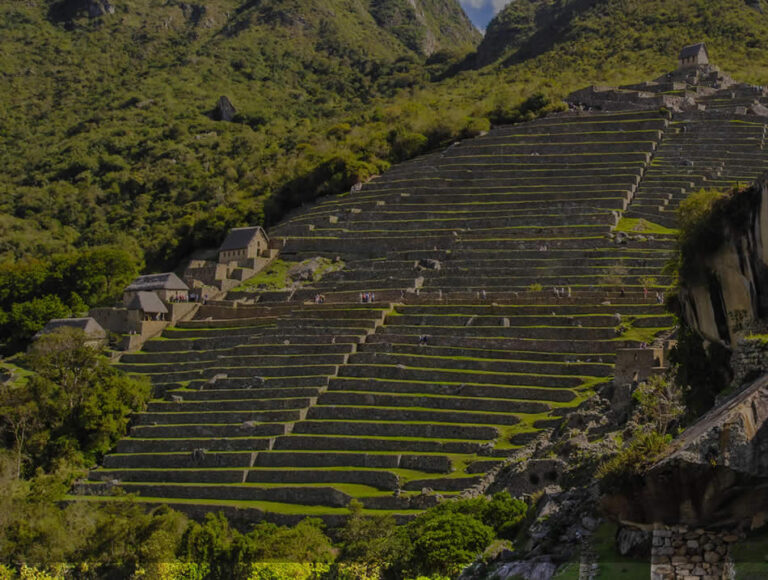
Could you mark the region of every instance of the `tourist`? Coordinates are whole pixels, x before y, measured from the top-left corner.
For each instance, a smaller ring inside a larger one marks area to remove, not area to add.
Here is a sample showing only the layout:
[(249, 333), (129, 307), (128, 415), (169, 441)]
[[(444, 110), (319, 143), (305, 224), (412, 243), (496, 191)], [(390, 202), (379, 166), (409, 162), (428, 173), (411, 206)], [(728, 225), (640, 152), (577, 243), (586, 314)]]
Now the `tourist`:
[(648, 291), (647, 287), (644, 286), (643, 289), (643, 293), (644, 299), (647, 299), (648, 295)]
[(571, 298), (572, 294), (571, 289), (571, 287), (569, 287), (568, 286), (567, 291), (568, 298)]

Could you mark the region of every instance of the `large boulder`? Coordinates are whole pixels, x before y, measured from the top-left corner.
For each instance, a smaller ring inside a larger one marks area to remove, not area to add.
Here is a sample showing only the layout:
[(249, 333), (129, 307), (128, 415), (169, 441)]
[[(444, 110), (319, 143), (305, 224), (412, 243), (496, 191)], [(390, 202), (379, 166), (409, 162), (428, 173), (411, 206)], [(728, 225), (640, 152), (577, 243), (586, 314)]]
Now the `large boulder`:
[(767, 374), (705, 415), (674, 442), (669, 452), (643, 475), (625, 489), (615, 491), (602, 497), (603, 508), (624, 523), (641, 526), (666, 525), (685, 525), (693, 527), (731, 526), (758, 527), (768, 520), (768, 376)]
[(231, 122), (237, 113), (235, 108), (227, 96), (221, 96), (216, 105), (213, 115), (215, 120), (224, 121)]

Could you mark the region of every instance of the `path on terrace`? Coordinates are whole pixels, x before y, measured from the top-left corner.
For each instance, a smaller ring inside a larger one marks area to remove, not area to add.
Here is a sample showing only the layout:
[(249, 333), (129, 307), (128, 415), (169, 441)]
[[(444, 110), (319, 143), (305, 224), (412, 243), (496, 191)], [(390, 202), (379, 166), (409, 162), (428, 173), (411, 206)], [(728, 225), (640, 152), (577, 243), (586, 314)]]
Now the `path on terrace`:
[[(424, 487), (449, 497), (482, 483), (483, 476), (587, 398), (598, 385), (611, 380), (617, 348), (635, 347), (672, 328), (675, 322), (656, 301), (654, 287), (645, 298), (642, 289), (651, 277), (659, 288), (672, 282), (661, 270), (673, 253), (673, 232), (618, 239), (611, 231), (622, 214), (672, 228), (674, 207), (690, 192), (708, 186), (724, 187), (754, 179), (767, 166), (763, 119), (697, 113), (667, 118), (654, 110), (623, 113), (567, 114), (493, 130), (489, 134), (397, 166), (358, 191), (325, 199), (296, 213), (270, 233), (286, 242), (280, 257), (291, 262), (319, 256), (343, 259), (345, 267), (298, 291), (231, 293), (253, 304), (227, 300), (201, 307), (196, 320), (177, 324), (138, 353), (122, 356), (121, 369), (149, 376), (162, 395), (139, 416), (130, 434), (79, 489), (85, 493), (105, 493), (105, 481), (114, 481), (149, 502), (166, 501), (183, 508), (237, 510), (238, 514), (287, 522), (308, 514), (337, 519), (351, 498), (359, 498), (368, 510), (390, 511), (406, 517), (436, 500)], [(375, 303), (360, 304), (361, 292), (375, 292)], [(326, 304), (311, 303), (317, 293), (325, 294)], [(555, 297), (554, 287), (567, 289), (564, 297)], [(539, 283), (543, 292), (528, 291)]]

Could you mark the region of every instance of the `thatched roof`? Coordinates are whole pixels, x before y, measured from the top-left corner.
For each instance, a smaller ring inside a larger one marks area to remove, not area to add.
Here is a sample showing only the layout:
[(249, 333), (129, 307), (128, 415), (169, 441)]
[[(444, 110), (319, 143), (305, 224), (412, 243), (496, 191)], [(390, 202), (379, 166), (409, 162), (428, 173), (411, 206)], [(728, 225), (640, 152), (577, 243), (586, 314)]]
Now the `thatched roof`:
[(103, 339), (107, 337), (107, 334), (103, 327), (94, 319), (90, 317), (76, 318), (54, 319), (49, 321), (39, 334), (46, 334), (61, 328), (73, 328), (81, 330), (90, 338), (95, 339)]
[(220, 252), (247, 248), (248, 246), (254, 239), (260, 235), (267, 239), (266, 233), (264, 232), (263, 228), (256, 226), (258, 227), (251, 227), (235, 228), (230, 230), (226, 238), (219, 248)]
[(679, 58), (682, 60), (685, 59), (695, 57), (699, 54), (702, 48), (708, 56), (708, 52), (704, 43), (699, 43), (687, 46), (682, 48)]
[(133, 281), (129, 286), (124, 289), (128, 292), (141, 291), (166, 290), (189, 290), (188, 286), (173, 272), (167, 272), (169, 273), (151, 274), (140, 276)]
[(168, 313), (168, 309), (155, 292), (148, 292), (140, 291), (132, 298), (127, 306), (127, 309), (132, 310), (139, 310), (144, 312), (153, 314), (157, 313), (164, 314)]

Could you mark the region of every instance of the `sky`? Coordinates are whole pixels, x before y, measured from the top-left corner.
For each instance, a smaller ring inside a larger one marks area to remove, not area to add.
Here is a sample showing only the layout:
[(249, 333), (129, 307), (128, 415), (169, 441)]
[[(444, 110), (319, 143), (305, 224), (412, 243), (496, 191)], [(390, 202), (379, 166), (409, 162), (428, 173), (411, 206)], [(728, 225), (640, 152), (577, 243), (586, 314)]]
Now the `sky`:
[(475, 26), (483, 32), (495, 14), (499, 12), (503, 7), (512, 0), (460, 0), (462, 7)]

